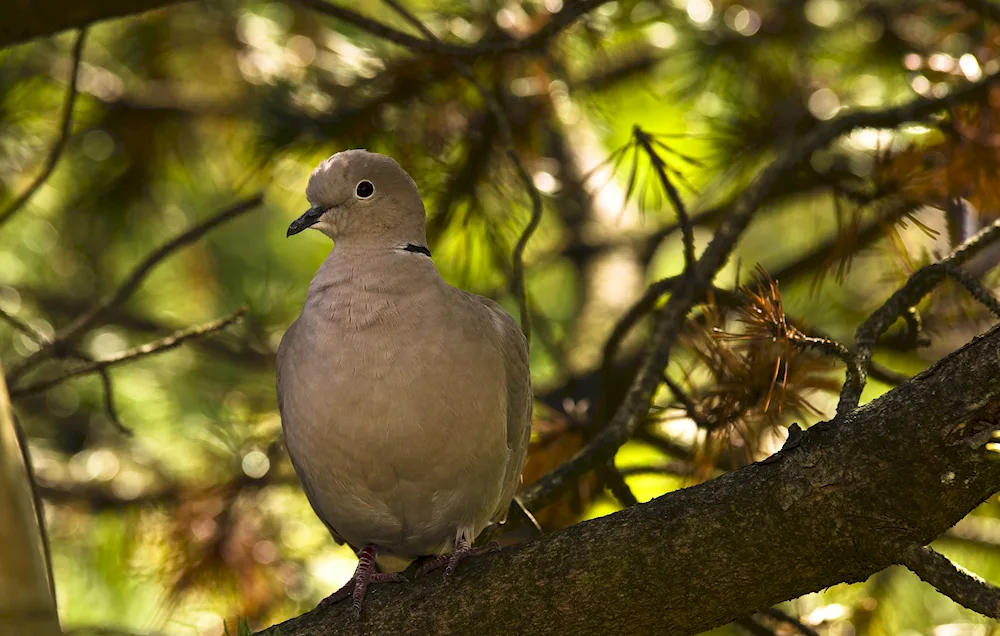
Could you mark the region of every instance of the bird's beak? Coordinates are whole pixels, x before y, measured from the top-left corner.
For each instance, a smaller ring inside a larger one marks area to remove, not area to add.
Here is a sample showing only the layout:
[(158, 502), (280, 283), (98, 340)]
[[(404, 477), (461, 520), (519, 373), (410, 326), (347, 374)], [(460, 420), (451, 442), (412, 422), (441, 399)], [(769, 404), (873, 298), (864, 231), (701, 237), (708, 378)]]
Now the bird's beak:
[(291, 223), (287, 229), (286, 236), (287, 237), (297, 234), (308, 228), (318, 222), (322, 216), (329, 208), (312, 207)]

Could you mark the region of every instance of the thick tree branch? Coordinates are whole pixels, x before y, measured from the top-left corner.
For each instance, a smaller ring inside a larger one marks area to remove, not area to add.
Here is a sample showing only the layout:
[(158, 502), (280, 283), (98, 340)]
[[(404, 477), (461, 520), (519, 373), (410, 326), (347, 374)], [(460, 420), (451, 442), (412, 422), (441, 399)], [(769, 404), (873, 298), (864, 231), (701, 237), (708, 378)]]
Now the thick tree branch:
[(360, 627), (350, 612), (339, 606), (297, 617), (281, 625), (282, 636), (354, 634), (461, 634), (666, 633), (678, 636), (697, 633), (836, 583), (860, 581), (903, 558), (897, 547), (928, 544), (1000, 488), (1000, 462), (990, 459), (984, 445), (1000, 422), (1000, 370), (1000, 329), (994, 329), (844, 420), (809, 428), (797, 446), (782, 451), (773, 462), (754, 464), (699, 485), (468, 562), (448, 582), (434, 575), (403, 585), (370, 589)]
[(50, 35), (67, 29), (84, 27), (97, 21), (141, 13), (153, 9), (181, 2), (187, 0), (4, 0), (2, 12), (0, 16), (0, 48), (41, 36)]

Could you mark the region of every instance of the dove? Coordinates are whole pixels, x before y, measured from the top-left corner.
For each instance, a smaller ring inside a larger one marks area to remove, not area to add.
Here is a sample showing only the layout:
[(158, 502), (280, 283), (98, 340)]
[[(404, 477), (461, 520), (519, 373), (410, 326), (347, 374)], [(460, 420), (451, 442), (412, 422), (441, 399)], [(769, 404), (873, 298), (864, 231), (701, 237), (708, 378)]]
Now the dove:
[(278, 404), (288, 454), (312, 508), (338, 543), (348, 543), (360, 558), (352, 579), (321, 603), (327, 605), (352, 596), (354, 612), (360, 612), (368, 584), (404, 580), (400, 572), (419, 557), (430, 557), (422, 571), (445, 565), (449, 577), (462, 560), (499, 546), (473, 547), (474, 540), (490, 523), (503, 523), (521, 477), (531, 430), (532, 400), (528, 344), (516, 321), (496, 302), (451, 286), (441, 277), (427, 248), (424, 205), (414, 180), (390, 157), (358, 149), (339, 152), (322, 162), (312, 173), (305, 192), (310, 208), (288, 226), (287, 237), (314, 228), (334, 241), (334, 246), (312, 280), (300, 315), (285, 332), (276, 355)]

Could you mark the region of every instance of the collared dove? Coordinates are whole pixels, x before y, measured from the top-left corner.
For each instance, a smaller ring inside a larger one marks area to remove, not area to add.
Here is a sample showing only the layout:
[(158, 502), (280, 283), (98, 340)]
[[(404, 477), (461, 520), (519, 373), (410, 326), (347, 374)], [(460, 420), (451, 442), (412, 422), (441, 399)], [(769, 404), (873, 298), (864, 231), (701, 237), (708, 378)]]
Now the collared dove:
[(417, 557), (439, 555), (430, 565), (447, 564), (446, 577), (462, 559), (485, 550), (470, 545), (488, 524), (503, 521), (520, 479), (530, 434), (532, 404), (527, 343), (515, 320), (495, 302), (450, 286), (439, 275), (426, 244), (424, 207), (413, 179), (391, 158), (362, 150), (348, 150), (324, 160), (311, 175), (306, 192), (311, 208), (288, 227), (288, 237), (311, 227), (334, 239), (335, 246), (312, 280), (302, 312), (282, 338), (277, 357), (278, 403), (288, 452), (311, 506), (338, 542), (346, 542), (360, 554), (353, 579), (323, 602), (328, 604), (353, 595), (355, 612), (360, 610), (367, 583), (403, 580), (399, 572)]

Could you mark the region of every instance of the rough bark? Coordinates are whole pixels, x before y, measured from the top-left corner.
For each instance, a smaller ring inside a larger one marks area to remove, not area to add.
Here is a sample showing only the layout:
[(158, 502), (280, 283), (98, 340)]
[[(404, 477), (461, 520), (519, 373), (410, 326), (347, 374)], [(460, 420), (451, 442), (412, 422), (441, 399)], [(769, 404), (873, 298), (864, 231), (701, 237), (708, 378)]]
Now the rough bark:
[(188, 0), (3, 0), (0, 10), (0, 47), (4, 47), (37, 37), (51, 35), (67, 29), (83, 27), (97, 21), (141, 13), (153, 9)]
[(355, 619), (345, 603), (281, 623), (281, 636), (352, 634), (563, 634), (567, 633), (696, 634), (757, 610), (842, 582), (859, 582), (889, 565), (903, 561), (908, 550), (932, 541), (1000, 488), (1000, 464), (984, 447), (1000, 418), (1000, 329), (993, 329), (908, 382), (843, 419), (814, 426), (774, 457), (702, 484), (665, 495), (649, 502), (463, 563), (450, 582), (434, 574), (406, 584), (370, 588), (361, 619)]

